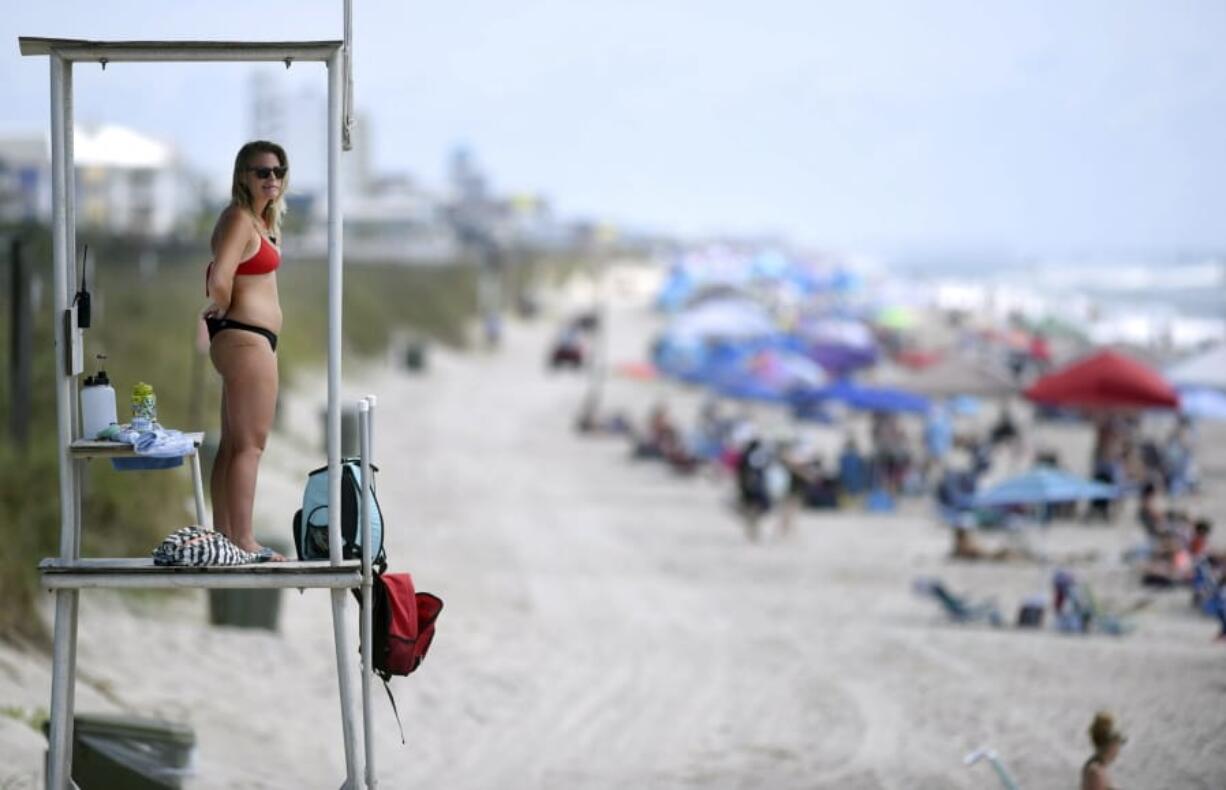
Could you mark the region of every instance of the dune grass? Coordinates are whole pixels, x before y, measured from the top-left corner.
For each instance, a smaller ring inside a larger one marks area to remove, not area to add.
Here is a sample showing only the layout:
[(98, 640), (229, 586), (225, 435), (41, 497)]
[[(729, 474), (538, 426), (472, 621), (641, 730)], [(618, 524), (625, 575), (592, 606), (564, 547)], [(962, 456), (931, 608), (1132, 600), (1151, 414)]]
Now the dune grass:
[[(119, 240), (78, 238), (90, 244), (95, 323), (86, 335), (86, 373), (96, 370), (95, 354), (106, 354), (105, 367), (116, 390), (120, 420), (127, 419), (127, 397), (137, 380), (153, 385), (162, 424), (203, 430), (216, 435), (220, 384), (206, 356), (196, 349), (196, 317), (203, 304), (203, 267), (198, 248), (141, 252)], [(58, 554), (59, 516), (51, 304), (50, 245), (45, 231), (28, 231), (27, 259), (41, 284), (34, 308), (34, 359), (28, 447), (18, 447), (7, 433), (12, 400), (9, 365), (0, 365), (0, 412), (6, 437), (0, 443), (0, 547), (0, 638), (46, 645), (47, 627), (37, 615), (39, 558)], [(477, 307), (475, 266), (460, 263), (444, 266), (355, 265), (345, 267), (344, 355), (354, 359), (382, 353), (394, 332), (407, 329), (430, 341), (461, 348)], [(97, 556), (145, 556), (166, 533), (192, 519), (190, 482), (182, 472), (115, 472), (105, 461), (88, 462), (83, 487), (83, 554)], [(291, 386), (295, 375), (325, 362), (327, 326), (325, 262), (288, 260), (278, 278), (286, 321), (277, 350), (283, 386)], [(577, 267), (573, 260), (557, 258), (528, 262), (508, 274), (509, 291), (534, 279), (564, 277)], [(6, 287), (0, 291), (0, 348), (10, 349), (8, 265), (2, 266)]]

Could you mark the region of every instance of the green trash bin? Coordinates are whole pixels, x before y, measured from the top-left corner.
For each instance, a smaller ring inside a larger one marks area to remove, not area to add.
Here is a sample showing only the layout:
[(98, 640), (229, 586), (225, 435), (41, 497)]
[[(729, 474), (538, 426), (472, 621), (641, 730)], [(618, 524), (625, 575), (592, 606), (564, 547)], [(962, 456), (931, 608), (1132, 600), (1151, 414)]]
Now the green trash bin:
[[(81, 790), (161, 790), (183, 788), (184, 780), (193, 776), (196, 741), (194, 731), (186, 725), (160, 720), (122, 715), (78, 714), (74, 719), (72, 779)], [(49, 733), (49, 724), (44, 726), (44, 731)]]
[(281, 589), (209, 589), (210, 623), (214, 625), (232, 626), (246, 628), (262, 628), (276, 632), (281, 600)]
[[(262, 628), (276, 632), (281, 602), (281, 589), (209, 589), (209, 611), (211, 624), (247, 628)], [(293, 549), (277, 541), (263, 540), (262, 544), (271, 548), (290, 559), (294, 559)]]

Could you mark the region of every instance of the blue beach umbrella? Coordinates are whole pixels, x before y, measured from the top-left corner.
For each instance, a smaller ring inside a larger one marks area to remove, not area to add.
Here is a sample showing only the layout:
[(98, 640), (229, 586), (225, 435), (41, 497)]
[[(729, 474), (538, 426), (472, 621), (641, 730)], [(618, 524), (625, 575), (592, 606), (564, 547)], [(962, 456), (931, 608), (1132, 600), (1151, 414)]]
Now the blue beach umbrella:
[(675, 336), (685, 336), (707, 338), (740, 339), (769, 336), (777, 331), (769, 314), (760, 306), (755, 303), (743, 300), (723, 300), (699, 305), (678, 315), (669, 325), (668, 334)]
[(1214, 421), (1226, 421), (1226, 394), (1220, 390), (1204, 387), (1180, 388), (1180, 413), (1189, 417)]
[(852, 408), (872, 412), (924, 414), (928, 412), (931, 406), (929, 399), (905, 391), (887, 388), (861, 386), (844, 378), (825, 388), (807, 389), (795, 394), (793, 403), (798, 413), (802, 413), (814, 403), (830, 400), (840, 401)]
[(827, 383), (826, 374), (820, 367), (803, 355), (783, 347), (765, 345), (758, 348), (746, 348), (740, 356), (724, 368), (712, 370), (712, 385), (719, 394), (732, 398), (783, 403), (789, 402), (791, 393), (797, 389), (820, 387)]
[(1039, 467), (1015, 477), (1008, 479), (973, 497), (973, 505), (979, 507), (995, 507), (1017, 505), (1034, 505), (1100, 499), (1113, 499), (1122, 495), (1119, 487), (1091, 481), (1063, 471), (1044, 467)]

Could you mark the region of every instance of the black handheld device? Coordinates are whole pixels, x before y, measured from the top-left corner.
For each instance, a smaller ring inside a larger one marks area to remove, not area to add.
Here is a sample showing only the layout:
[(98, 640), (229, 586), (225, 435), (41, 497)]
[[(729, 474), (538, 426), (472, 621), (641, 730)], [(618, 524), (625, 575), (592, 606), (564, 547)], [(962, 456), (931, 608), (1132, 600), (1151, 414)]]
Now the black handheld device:
[(88, 253), (88, 245), (85, 245), (83, 254), (81, 270), (81, 285), (74, 298), (74, 303), (77, 307), (77, 326), (82, 329), (89, 328), (91, 324), (91, 297), (89, 292), (86, 288), (86, 268)]

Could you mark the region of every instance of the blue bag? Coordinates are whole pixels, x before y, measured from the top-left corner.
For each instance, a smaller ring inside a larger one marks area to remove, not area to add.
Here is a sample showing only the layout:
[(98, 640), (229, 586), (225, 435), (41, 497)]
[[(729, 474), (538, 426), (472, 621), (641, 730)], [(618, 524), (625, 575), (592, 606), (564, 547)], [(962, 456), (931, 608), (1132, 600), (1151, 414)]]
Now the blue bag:
[[(294, 544), (299, 560), (328, 560), (329, 556), (328, 467), (324, 466), (309, 472), (303, 498), (303, 506), (295, 515), (293, 521)], [(359, 524), (361, 500), (361, 467), (359, 459), (349, 458), (341, 460), (341, 534), (343, 542), (342, 555), (343, 559), (360, 559), (362, 551)], [(386, 566), (383, 538), (383, 519), (375, 492), (374, 477), (377, 467), (371, 465), (371, 509), (372, 563), (377, 566)]]

